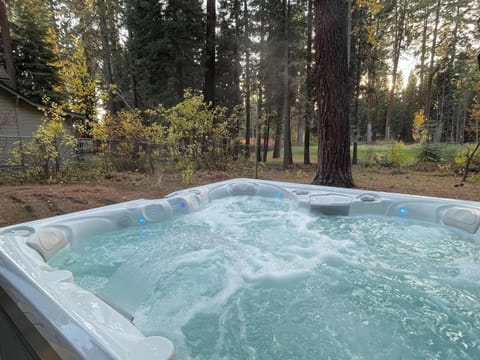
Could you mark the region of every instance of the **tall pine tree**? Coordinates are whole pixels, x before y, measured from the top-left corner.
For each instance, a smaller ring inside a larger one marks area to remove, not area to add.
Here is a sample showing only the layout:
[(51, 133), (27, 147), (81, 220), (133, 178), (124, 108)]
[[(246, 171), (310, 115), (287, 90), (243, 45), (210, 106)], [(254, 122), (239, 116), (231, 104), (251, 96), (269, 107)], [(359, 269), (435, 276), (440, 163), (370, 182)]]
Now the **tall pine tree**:
[(54, 90), (60, 85), (60, 81), (56, 67), (52, 65), (57, 59), (54, 50), (54, 44), (49, 41), (48, 30), (54, 25), (54, 18), (52, 13), (43, 0), (16, 0), (11, 3), (12, 9), (12, 37), (14, 57), (16, 68), (17, 90), (35, 102), (41, 102), (43, 97), (47, 97), (58, 102), (63, 96)]
[(315, 31), (316, 37), (315, 41), (316, 57), (318, 70), (316, 75), (318, 112), (318, 163), (317, 172), (313, 182), (319, 185), (350, 187), (354, 186), (351, 172), (350, 155), (349, 110), (350, 94), (348, 68), (347, 41), (347, 24), (348, 10), (347, 1), (325, 0), (315, 0)]

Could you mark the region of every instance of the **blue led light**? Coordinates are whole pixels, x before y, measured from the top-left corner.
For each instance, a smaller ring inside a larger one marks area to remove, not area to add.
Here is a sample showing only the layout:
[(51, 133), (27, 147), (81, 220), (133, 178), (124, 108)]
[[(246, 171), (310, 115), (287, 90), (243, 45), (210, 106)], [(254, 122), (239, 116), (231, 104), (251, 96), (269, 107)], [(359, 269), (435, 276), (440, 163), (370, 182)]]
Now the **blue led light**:
[(402, 207), (399, 211), (401, 215), (406, 215), (407, 213), (407, 209)]
[(139, 217), (138, 220), (139, 225), (140, 224), (144, 224), (145, 222), (145, 218), (143, 217)]
[(176, 203), (172, 205), (174, 207), (172, 208), (179, 209), (184, 209), (186, 206), (185, 202), (179, 202), (177, 203)]

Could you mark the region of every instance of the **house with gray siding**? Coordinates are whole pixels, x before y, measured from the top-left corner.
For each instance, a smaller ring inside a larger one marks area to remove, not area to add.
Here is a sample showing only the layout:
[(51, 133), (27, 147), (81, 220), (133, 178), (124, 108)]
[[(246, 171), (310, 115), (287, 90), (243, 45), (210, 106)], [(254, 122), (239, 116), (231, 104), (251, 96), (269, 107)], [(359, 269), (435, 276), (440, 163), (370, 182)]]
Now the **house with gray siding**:
[[(37, 130), (42, 121), (44, 105), (35, 103), (26, 98), (0, 80), (0, 166), (5, 166), (9, 165), (9, 159), (11, 159), (11, 151), (16, 147), (21, 146), (22, 141), (28, 141)], [(75, 118), (82, 119), (80, 115), (69, 113), (65, 120), (64, 125), (68, 133), (73, 135), (73, 123)]]

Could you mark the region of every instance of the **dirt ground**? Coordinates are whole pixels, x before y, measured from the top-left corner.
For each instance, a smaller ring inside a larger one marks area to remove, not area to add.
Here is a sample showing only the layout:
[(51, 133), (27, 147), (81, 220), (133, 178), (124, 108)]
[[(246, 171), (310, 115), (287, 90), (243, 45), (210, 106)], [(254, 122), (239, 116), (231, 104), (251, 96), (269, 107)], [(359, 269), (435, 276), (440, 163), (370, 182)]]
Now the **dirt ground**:
[[(103, 179), (74, 183), (52, 184), (13, 185), (0, 185), (0, 227), (72, 212), (141, 198), (148, 199), (159, 198), (177, 190), (192, 186), (209, 183), (239, 176), (223, 172), (214, 172), (210, 171), (195, 174), (195, 183), (190, 185), (183, 184), (180, 177), (171, 175), (159, 177), (149, 176), (133, 173), (119, 173)], [(460, 183), (461, 178), (450, 171), (444, 171), (428, 169), (421, 169), (401, 171), (381, 168), (355, 167), (353, 171), (354, 180), (357, 188), (371, 190), (480, 201), (480, 181), (467, 181), (464, 185)], [(300, 183), (311, 183), (314, 175), (314, 168), (297, 167), (286, 171), (274, 168), (260, 169), (259, 178), (263, 179), (295, 182)], [(253, 174), (243, 173), (241, 177), (253, 177)]]

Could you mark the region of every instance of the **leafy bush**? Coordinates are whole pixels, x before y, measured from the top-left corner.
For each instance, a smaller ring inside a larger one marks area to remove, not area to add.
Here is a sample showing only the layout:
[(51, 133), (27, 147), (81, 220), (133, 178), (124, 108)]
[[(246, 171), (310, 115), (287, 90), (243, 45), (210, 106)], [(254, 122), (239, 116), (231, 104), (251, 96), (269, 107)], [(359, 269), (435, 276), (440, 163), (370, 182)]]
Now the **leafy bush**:
[(225, 115), (225, 109), (219, 107), (211, 108), (203, 102), (203, 97), (186, 91), (184, 101), (168, 109), (160, 105), (155, 109), (151, 109), (142, 114), (137, 111), (124, 111), (119, 113), (114, 117), (108, 114), (102, 122), (94, 125), (93, 133), (96, 144), (96, 151), (103, 156), (105, 171), (111, 163), (119, 171), (144, 171), (149, 163), (152, 173), (155, 169), (155, 163), (161, 163), (162, 168), (167, 166), (170, 172), (172, 163), (182, 172), (183, 181), (187, 183), (191, 182), (194, 170), (202, 168), (207, 169), (226, 169), (226, 158), (229, 153), (228, 131), (230, 122)]
[(67, 166), (63, 167), (58, 175), (58, 180), (65, 181), (72, 181), (89, 180), (98, 179), (104, 177), (105, 173), (102, 169), (101, 165), (97, 159), (93, 159), (85, 162), (75, 162)]
[(376, 151), (375, 147), (371, 146), (368, 146), (365, 152), (365, 154), (364, 165), (369, 166), (378, 165), (381, 161), (383, 159), (384, 155)]
[(402, 167), (406, 164), (407, 160), (407, 158), (405, 150), (405, 144), (401, 141), (398, 142), (394, 144), (392, 148), (390, 154), (390, 156), (391, 164), (396, 167)]
[(186, 91), (184, 101), (169, 109), (160, 106), (155, 110), (164, 123), (163, 128), (165, 132), (165, 143), (170, 149), (176, 161), (177, 167), (182, 173), (183, 181), (187, 183), (191, 182), (194, 170), (200, 168), (225, 170), (226, 169), (229, 143), (225, 140), (228, 136), (229, 121), (225, 115), (225, 109), (220, 107), (210, 108), (204, 103), (201, 95), (196, 95)]
[[(475, 144), (467, 144), (462, 147), (457, 153), (457, 155), (454, 160), (455, 165), (457, 165), (456, 170), (464, 174), (465, 169), (467, 164), (467, 160), (472, 154), (476, 146)], [(472, 158), (468, 166), (468, 171), (473, 172), (480, 172), (480, 152), (477, 151)], [(458, 168), (461, 167), (461, 169)]]
[(439, 144), (427, 142), (423, 142), (420, 147), (419, 151), (417, 155), (417, 158), (419, 162), (438, 162), (442, 160), (443, 146), (442, 144)]
[(415, 142), (420, 143), (424, 142), (428, 140), (429, 136), (428, 126), (426, 126), (426, 120), (424, 112), (424, 110), (422, 109), (416, 112), (415, 112), (413, 121), (412, 132), (412, 138), (413, 138)]
[(22, 142), (19, 147), (12, 152), (15, 163), (24, 163), (30, 176), (37, 179), (48, 179), (60, 171), (62, 163), (62, 153), (69, 156), (73, 150), (74, 140), (73, 136), (69, 135), (64, 124), (64, 119), (66, 114), (62, 106), (45, 99), (44, 102), (49, 105), (45, 108), (42, 122), (30, 141)]
[(394, 165), (392, 161), (392, 150), (371, 146), (367, 150), (365, 154), (364, 165), (368, 166), (372, 166), (391, 167)]
[(462, 151), (463, 147), (463, 146), (456, 144), (444, 144), (442, 148), (442, 161), (448, 162), (451, 163), (455, 163), (455, 160)]
[(94, 124), (93, 129), (93, 134), (96, 144), (96, 151), (103, 156), (105, 170), (108, 171), (109, 163), (112, 163), (116, 170), (121, 171), (145, 171), (148, 157), (151, 156), (152, 144), (160, 141), (163, 129), (156, 125), (152, 125), (148, 126), (144, 125), (141, 115), (137, 110), (120, 111), (116, 116), (106, 115), (102, 122)]

